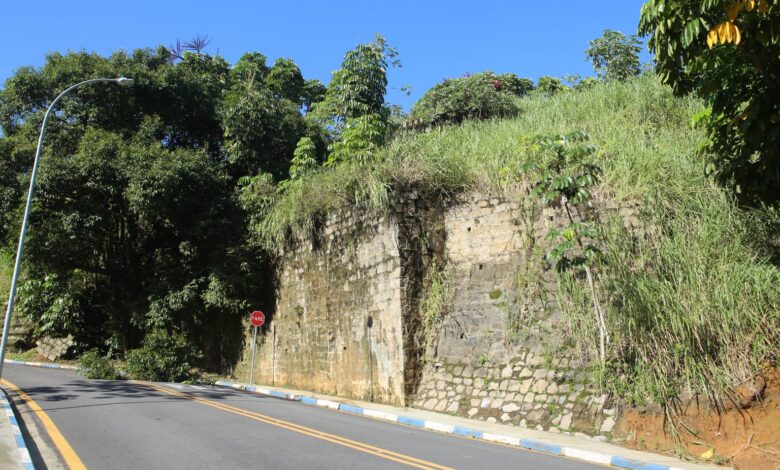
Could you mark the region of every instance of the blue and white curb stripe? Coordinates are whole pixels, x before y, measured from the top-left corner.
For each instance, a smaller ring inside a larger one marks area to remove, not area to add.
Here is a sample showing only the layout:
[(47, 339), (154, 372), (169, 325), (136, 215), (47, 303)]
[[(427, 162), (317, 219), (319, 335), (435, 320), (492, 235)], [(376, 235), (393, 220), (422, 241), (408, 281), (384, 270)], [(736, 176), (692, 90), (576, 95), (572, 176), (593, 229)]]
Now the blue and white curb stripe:
[(565, 447), (540, 441), (511, 436), (492, 434), (476, 429), (378, 411), (347, 404), (300, 395), (291, 394), (276, 390), (225, 381), (216, 381), (214, 385), (242, 390), (327, 408), (402, 424), (424, 429), (518, 447), (553, 455), (563, 456), (573, 459), (629, 470), (684, 470), (680, 468), (634, 460), (619, 456), (589, 451), (579, 448)]
[(6, 416), (11, 426), (21, 459), (22, 465), (25, 470), (34, 470), (34, 466), (29, 452), (27, 448), (26, 443), (20, 429), (14, 412), (4, 390), (0, 395), (0, 400), (5, 411)]
[(46, 363), (40, 362), (24, 361), (5, 359), (3, 363), (9, 364), (13, 364), (29, 366), (46, 368), (55, 369), (59, 369), (76, 370), (79, 368), (77, 366), (62, 364)]

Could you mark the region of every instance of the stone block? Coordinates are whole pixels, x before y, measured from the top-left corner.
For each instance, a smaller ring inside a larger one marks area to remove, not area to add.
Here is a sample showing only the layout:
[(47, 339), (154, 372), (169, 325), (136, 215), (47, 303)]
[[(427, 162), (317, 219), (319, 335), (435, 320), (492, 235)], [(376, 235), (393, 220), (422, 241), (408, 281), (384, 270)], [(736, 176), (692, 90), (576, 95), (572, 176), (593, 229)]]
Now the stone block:
[(503, 405), (502, 410), (503, 411), (509, 413), (514, 412), (520, 409), (520, 407), (515, 403), (510, 403)]
[(613, 429), (616, 423), (615, 418), (611, 416), (609, 416), (605, 418), (600, 427), (600, 432), (603, 433), (610, 433)]

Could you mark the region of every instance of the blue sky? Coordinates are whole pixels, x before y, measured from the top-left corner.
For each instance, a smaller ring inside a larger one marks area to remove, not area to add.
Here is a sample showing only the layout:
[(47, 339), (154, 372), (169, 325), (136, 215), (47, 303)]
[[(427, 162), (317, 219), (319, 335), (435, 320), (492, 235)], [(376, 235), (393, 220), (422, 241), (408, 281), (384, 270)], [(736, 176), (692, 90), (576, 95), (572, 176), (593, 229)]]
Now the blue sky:
[[(443, 79), (481, 71), (512, 72), (535, 80), (542, 75), (561, 76), (568, 74), (594, 75), (583, 54), (589, 40), (599, 37), (605, 28), (635, 34), (642, 0), (561, 0), (555, 1), (496, 0), (402, 1), (384, 2), (343, 0), (334, 2), (301, 0), (273, 1), (228, 1), (214, 2), (161, 0), (107, 1), (80, 0), (67, 2), (59, 0), (24, 1), (14, 0), (4, 3), (0, 26), (4, 39), (0, 44), (0, 82), (4, 82), (19, 66), (42, 65), (46, 53), (51, 51), (86, 50), (106, 54), (119, 48), (127, 50), (173, 43), (177, 38), (188, 39), (199, 33), (209, 35), (213, 40), (207, 51), (220, 54), (233, 64), (245, 51), (260, 51), (269, 57), (269, 62), (278, 57), (290, 57), (300, 66), (306, 78), (317, 78), (327, 83), (331, 72), (339, 67), (344, 53), (358, 43), (371, 41), (375, 32), (383, 34), (398, 51), (403, 68), (390, 71), (388, 101), (408, 108), (429, 88)], [(412, 94), (408, 98), (398, 90), (403, 85), (412, 85)], [(644, 51), (642, 61), (650, 61), (650, 56)]]

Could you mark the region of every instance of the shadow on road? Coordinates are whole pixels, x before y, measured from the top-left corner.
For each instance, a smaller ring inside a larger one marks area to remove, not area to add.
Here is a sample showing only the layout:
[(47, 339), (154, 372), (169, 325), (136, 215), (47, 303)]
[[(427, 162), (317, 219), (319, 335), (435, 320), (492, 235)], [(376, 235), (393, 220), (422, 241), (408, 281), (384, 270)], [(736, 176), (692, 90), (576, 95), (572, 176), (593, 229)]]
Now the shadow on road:
[[(170, 395), (158, 391), (138, 383), (121, 380), (84, 380), (72, 380), (59, 386), (49, 386), (27, 387), (23, 390), (46, 411), (119, 405), (128, 405), (145, 404), (157, 402), (162, 403), (174, 401), (187, 401), (187, 398)], [(278, 398), (255, 395), (249, 396), (245, 393), (232, 390), (206, 386), (200, 388), (170, 389), (176, 392), (183, 392), (196, 397), (214, 400), (229, 400), (233, 402), (265, 400), (277, 400)], [(107, 401), (103, 403), (95, 403), (94, 400)], [(68, 402), (79, 402), (68, 406)], [(84, 403), (85, 399), (90, 402)]]

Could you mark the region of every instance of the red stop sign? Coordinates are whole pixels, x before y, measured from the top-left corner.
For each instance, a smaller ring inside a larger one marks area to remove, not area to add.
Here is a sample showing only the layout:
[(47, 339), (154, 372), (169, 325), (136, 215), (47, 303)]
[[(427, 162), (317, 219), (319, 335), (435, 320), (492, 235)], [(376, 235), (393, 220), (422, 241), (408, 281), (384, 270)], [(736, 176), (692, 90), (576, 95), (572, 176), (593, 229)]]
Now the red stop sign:
[(265, 322), (265, 317), (262, 311), (255, 311), (250, 314), (250, 321), (253, 327), (261, 327)]

